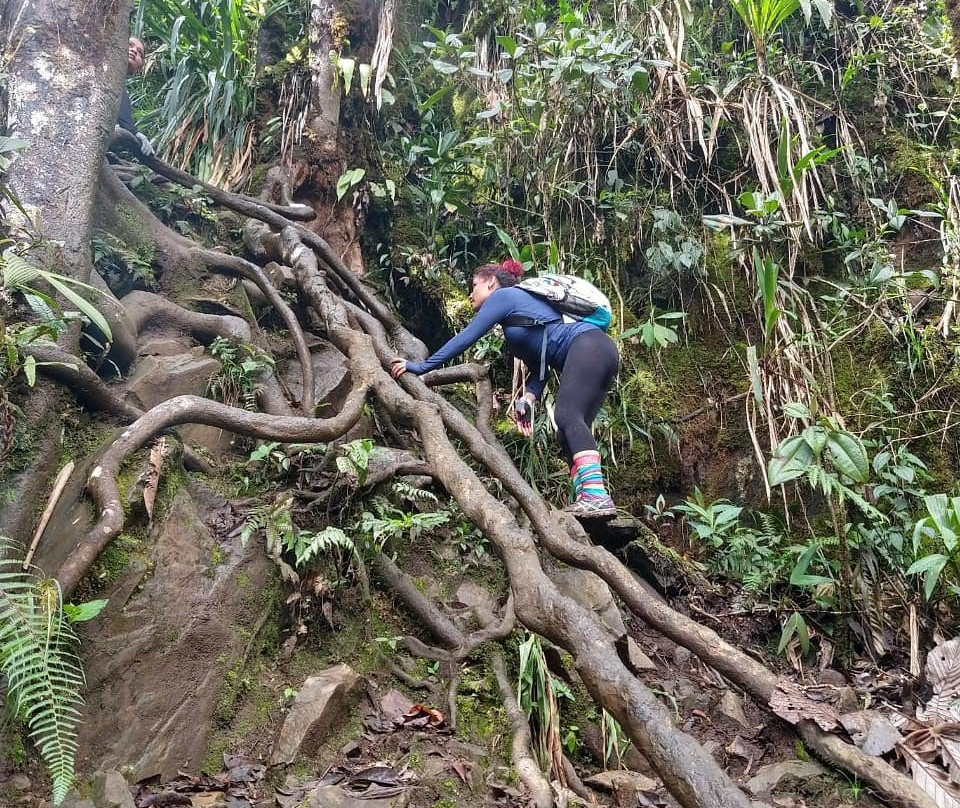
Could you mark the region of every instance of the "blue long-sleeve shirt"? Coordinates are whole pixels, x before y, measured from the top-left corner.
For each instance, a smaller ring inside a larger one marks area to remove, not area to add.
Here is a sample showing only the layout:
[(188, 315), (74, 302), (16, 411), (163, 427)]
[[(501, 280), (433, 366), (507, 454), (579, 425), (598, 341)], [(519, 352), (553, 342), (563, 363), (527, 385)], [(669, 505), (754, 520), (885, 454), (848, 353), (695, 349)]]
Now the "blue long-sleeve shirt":
[[(461, 331), (423, 362), (407, 362), (407, 370), (418, 375), (431, 371), (451, 360), (473, 345), (496, 324), (502, 324), (507, 345), (513, 355), (522, 360), (531, 372), (526, 390), (539, 398), (545, 385), (545, 372), (541, 372), (542, 329), (546, 328), (546, 365), (562, 371), (569, 347), (576, 336), (597, 326), (582, 321), (564, 322), (561, 314), (540, 297), (513, 286), (495, 289), (484, 302), (471, 322)], [(511, 325), (508, 321), (513, 318), (535, 320), (546, 324), (533, 326)]]

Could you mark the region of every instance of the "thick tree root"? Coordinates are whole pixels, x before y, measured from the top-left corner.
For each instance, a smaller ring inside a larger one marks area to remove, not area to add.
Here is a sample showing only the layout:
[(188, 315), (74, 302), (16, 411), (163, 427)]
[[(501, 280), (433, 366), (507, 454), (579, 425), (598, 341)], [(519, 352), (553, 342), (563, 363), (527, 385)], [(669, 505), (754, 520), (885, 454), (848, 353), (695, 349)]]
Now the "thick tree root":
[[(757, 661), (725, 641), (713, 631), (678, 613), (658, 599), (649, 597), (630, 572), (611, 554), (603, 548), (574, 540), (557, 532), (553, 532), (544, 537), (544, 544), (551, 553), (564, 562), (592, 571), (605, 580), (634, 614), (678, 644), (688, 649), (700, 659), (750, 694), (762, 705), (767, 705), (779, 682), (778, 677)], [(803, 721), (795, 728), (810, 749), (826, 761), (855, 775), (865, 783), (869, 784), (888, 801), (903, 808), (934, 808), (933, 802), (913, 780), (902, 774), (880, 758), (868, 755), (835, 735), (822, 730), (812, 721)]]
[(150, 326), (161, 326), (183, 330), (201, 343), (208, 344), (218, 337), (226, 339), (233, 343), (251, 342), (251, 329), (244, 319), (228, 315), (199, 313), (179, 306), (161, 295), (143, 291), (134, 291), (124, 296), (121, 300), (134, 333), (139, 336)]
[(300, 411), (307, 415), (312, 414), (315, 406), (315, 385), (312, 361), (304, 335), (296, 316), (260, 267), (250, 262), (234, 256), (210, 250), (197, 249), (192, 253), (205, 261), (208, 267), (224, 269), (255, 284), (257, 288), (280, 315), (288, 331), (288, 335), (295, 347), (301, 371), (302, 387), (301, 400), (299, 404)]
[[(671, 715), (653, 694), (636, 680), (619, 659), (611, 637), (580, 605), (561, 595), (541, 568), (532, 534), (518, 526), (508, 509), (488, 492), (455, 451), (433, 404), (404, 395), (385, 371), (391, 349), (350, 328), (345, 308), (324, 284), (320, 275), (295, 259), (299, 233), (288, 227), (275, 243), (284, 249), (274, 257), (293, 267), (304, 294), (326, 323), (329, 337), (371, 381), (375, 393), (389, 411), (416, 425), (427, 459), (448, 491), (455, 497), (466, 515), (487, 534), (507, 568), (520, 621), (572, 654), (583, 682), (594, 698), (616, 717), (625, 731), (658, 772), (668, 788), (683, 806), (745, 808), (751, 803), (697, 742), (673, 727)], [(404, 384), (428, 397), (433, 396), (419, 379), (404, 379)], [(473, 442), (489, 448), (490, 444), (460, 416), (465, 430), (471, 431)]]
[(496, 679), (507, 714), (513, 735), (511, 745), (511, 758), (519, 776), (530, 791), (533, 802), (538, 808), (550, 808), (554, 805), (552, 788), (533, 757), (530, 728), (526, 717), (518, 705), (502, 655), (497, 650), (490, 653), (490, 664)]
[[(451, 650), (432, 649), (411, 637), (405, 637), (405, 646), (417, 656), (454, 663), (466, 657), (466, 653), (458, 654), (459, 650), (469, 647), (476, 648), (480, 643), (471, 641), (422, 594), (388, 556), (380, 554), (374, 559), (377, 573), (387, 587), (401, 596), (404, 602), (433, 636)], [(521, 779), (530, 791), (537, 808), (553, 808), (553, 796), (551, 786), (531, 754), (531, 735), (528, 722), (518, 705), (501, 655), (495, 649), (491, 654), (491, 665), (500, 689), (513, 734), (511, 758)], [(482, 628), (477, 634), (487, 638), (496, 637), (503, 629), (503, 623), (498, 624), (493, 614), (474, 606), (474, 611)], [(455, 689), (459, 677), (451, 676), (448, 710), (451, 726), (455, 726)]]
[[(120, 417), (131, 422), (144, 415), (143, 410), (118, 398), (110, 387), (80, 359), (67, 353), (52, 345), (32, 344), (23, 348), (24, 354), (34, 357), (38, 363), (42, 363), (39, 369), (43, 374), (70, 388), (77, 396), (80, 402), (97, 411)], [(211, 465), (184, 443), (183, 450), (183, 461), (186, 469), (208, 474), (212, 472)]]
[(103, 549), (123, 528), (123, 508), (116, 479), (122, 462), (155, 435), (171, 427), (188, 423), (204, 424), (251, 437), (285, 442), (328, 441), (340, 436), (359, 419), (366, 396), (366, 387), (361, 385), (352, 390), (340, 414), (329, 419), (271, 416), (230, 407), (210, 400), (193, 396), (179, 396), (154, 407), (124, 431), (102, 455), (88, 477), (88, 489), (99, 507), (99, 520), (78, 544), (57, 575), (65, 596), (69, 596)]

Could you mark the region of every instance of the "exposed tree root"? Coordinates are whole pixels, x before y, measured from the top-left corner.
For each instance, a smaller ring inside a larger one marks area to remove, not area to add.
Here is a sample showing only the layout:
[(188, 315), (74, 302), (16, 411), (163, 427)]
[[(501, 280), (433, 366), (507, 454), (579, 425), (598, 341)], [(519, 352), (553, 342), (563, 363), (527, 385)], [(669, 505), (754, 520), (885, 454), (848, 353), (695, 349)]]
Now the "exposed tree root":
[[(38, 363), (43, 363), (39, 370), (45, 375), (70, 388), (77, 396), (79, 401), (97, 411), (120, 417), (132, 422), (144, 414), (143, 410), (118, 398), (110, 387), (103, 382), (82, 360), (63, 351), (56, 346), (34, 343), (23, 348), (23, 353), (36, 359)], [(213, 470), (209, 463), (184, 444), (183, 449), (183, 463), (188, 470), (209, 474)]]
[(125, 430), (101, 456), (88, 478), (88, 488), (99, 509), (99, 520), (81, 540), (59, 571), (57, 576), (66, 597), (71, 593), (104, 548), (123, 528), (123, 509), (116, 478), (123, 461), (155, 435), (170, 427), (188, 423), (206, 424), (251, 437), (285, 442), (326, 441), (340, 436), (359, 419), (366, 394), (366, 386), (358, 385), (351, 393), (341, 412), (330, 419), (271, 416), (230, 407), (211, 400), (192, 396), (180, 396), (157, 405)]
[(496, 649), (490, 653), (490, 664), (498, 685), (512, 731), (511, 758), (519, 776), (530, 791), (532, 799), (537, 808), (551, 808), (553, 804), (553, 790), (533, 757), (530, 728), (526, 717), (518, 705), (502, 655)]
[(134, 333), (140, 336), (149, 326), (178, 329), (190, 335), (200, 342), (208, 344), (218, 337), (226, 339), (233, 343), (250, 342), (251, 336), (250, 326), (243, 319), (229, 315), (207, 314), (193, 311), (179, 306), (161, 295), (143, 291), (134, 291), (124, 296), (121, 300)]
[[(436, 607), (397, 566), (390, 558), (383, 553), (379, 553), (374, 560), (375, 571), (389, 589), (399, 594), (407, 606), (430, 633), (449, 650), (463, 644), (463, 635), (450, 619), (443, 615)], [(439, 653), (443, 655), (428, 656), (432, 659), (450, 659), (449, 654)]]
[[(661, 600), (649, 597), (630, 572), (611, 554), (603, 548), (586, 543), (581, 543), (559, 533), (550, 533), (544, 539), (544, 544), (551, 553), (564, 562), (592, 571), (605, 580), (634, 614), (675, 642), (687, 648), (699, 658), (754, 697), (761, 705), (766, 706), (779, 682), (778, 677), (754, 659), (722, 639), (718, 634), (673, 610)], [(934, 808), (932, 801), (914, 781), (899, 772), (880, 758), (868, 755), (834, 734), (824, 731), (811, 721), (805, 721), (796, 726), (796, 730), (810, 749), (826, 761), (853, 774), (876, 789), (888, 801), (903, 808)]]
[[(507, 568), (520, 621), (572, 654), (583, 682), (594, 698), (616, 717), (628, 735), (656, 769), (673, 795), (685, 806), (746, 806), (751, 803), (720, 769), (714, 760), (691, 738), (675, 729), (668, 711), (621, 663), (611, 638), (580, 605), (562, 596), (540, 567), (532, 534), (518, 526), (509, 510), (483, 487), (452, 446), (442, 421), (437, 418), (437, 406), (402, 393), (383, 368), (389, 360), (390, 346), (379, 344), (349, 327), (347, 312), (310, 264), (295, 260), (300, 236), (294, 228), (286, 228), (280, 238), (270, 239), (283, 250), (273, 257), (294, 268), (303, 292), (326, 324), (329, 338), (371, 382), (375, 394), (390, 412), (416, 425), (427, 459), (448, 491), (456, 498), (465, 514), (488, 535)], [(403, 377), (404, 386), (430, 399), (433, 395), (419, 379)], [(472, 442), (493, 451), (480, 433), (459, 416), (462, 429), (471, 433)], [(512, 465), (500, 455), (500, 464)]]
[(142, 415), (143, 411), (117, 397), (113, 389), (103, 382), (99, 376), (86, 365), (84, 361), (52, 344), (33, 343), (22, 347), (22, 351), (25, 356), (32, 356), (40, 365), (39, 369), (44, 375), (69, 387), (76, 395), (79, 401), (97, 411), (120, 417), (130, 421), (134, 420)]
[[(434, 637), (449, 648), (449, 652), (429, 648), (412, 636), (404, 638), (406, 647), (417, 656), (454, 663), (466, 657), (468, 653), (458, 654), (458, 650), (470, 647), (474, 649), (480, 644), (467, 637), (426, 598), (388, 557), (381, 553), (375, 558), (377, 572), (389, 589), (399, 594), (409, 608)], [(518, 706), (502, 656), (497, 650), (491, 650), (491, 666), (497, 680), (513, 734), (511, 758), (521, 779), (530, 791), (536, 808), (553, 808), (553, 797), (551, 786), (533, 757), (531, 751), (531, 733), (526, 717)], [(481, 625), (481, 629), (475, 636), (483, 635), (487, 639), (499, 637), (505, 623), (498, 624), (493, 614), (477, 604), (473, 604), (473, 611)], [(451, 663), (448, 705), (448, 720), (453, 728), (456, 724), (456, 689), (459, 679)]]
[(210, 250), (193, 250), (195, 255), (206, 261), (208, 267), (224, 269), (255, 284), (257, 288), (280, 315), (287, 329), (289, 337), (294, 344), (301, 370), (302, 390), (299, 408), (304, 414), (312, 414), (315, 404), (315, 387), (313, 367), (309, 350), (302, 330), (296, 316), (260, 267), (248, 261), (231, 255)]
[[(302, 292), (323, 323), (329, 339), (347, 356), (355, 379), (363, 379), (364, 389), (354, 392), (341, 414), (325, 421), (257, 415), (185, 396), (156, 407), (120, 436), (91, 475), (90, 488), (102, 513), (99, 522), (64, 569), (64, 589), (69, 592), (89, 562), (120, 527), (122, 514), (115, 478), (122, 460), (158, 431), (189, 420), (273, 440), (331, 440), (357, 419), (366, 391), (372, 391), (390, 418), (414, 427), (431, 471), (493, 543), (508, 572), (517, 617), (527, 627), (569, 652), (584, 685), (599, 705), (612, 714), (682, 806), (745, 808), (751, 803), (698, 744), (673, 726), (671, 714), (626, 668), (615, 650), (614, 639), (585, 608), (561, 594), (547, 576), (538, 557), (537, 542), (559, 559), (596, 572), (613, 587), (633, 611), (765, 703), (776, 686), (776, 676), (721, 640), (713, 633), (652, 600), (613, 556), (588, 544), (581, 528), (570, 518), (550, 510), (522, 478), (489, 429), (487, 394), (479, 392), (477, 426), (425, 384), (434, 380), (405, 375), (398, 386), (385, 370), (395, 352), (421, 357), (425, 351), (316, 234), (261, 203), (207, 186), (204, 190), (217, 201), (265, 223), (248, 226), (245, 236), (266, 254), (293, 268)], [(879, 759), (869, 758), (834, 736), (803, 725), (801, 732), (813, 749), (850, 770), (900, 804), (927, 807), (930, 802), (915, 785)], [(529, 518), (533, 531), (518, 523), (506, 504), (486, 490), (449, 441), (452, 434), (502, 482)], [(417, 606), (418, 589), (402, 596), (443, 644), (446, 660), (469, 651), (470, 641), (445, 617), (428, 624), (429, 602)], [(196, 180), (150, 157), (146, 163), (165, 176), (192, 188)], [(344, 306), (344, 295), (329, 289), (314, 250), (332, 272), (329, 279), (354, 302)], [(487, 641), (506, 628), (507, 620), (493, 634), (477, 632), (478, 642)], [(542, 799), (542, 782), (530, 788)]]

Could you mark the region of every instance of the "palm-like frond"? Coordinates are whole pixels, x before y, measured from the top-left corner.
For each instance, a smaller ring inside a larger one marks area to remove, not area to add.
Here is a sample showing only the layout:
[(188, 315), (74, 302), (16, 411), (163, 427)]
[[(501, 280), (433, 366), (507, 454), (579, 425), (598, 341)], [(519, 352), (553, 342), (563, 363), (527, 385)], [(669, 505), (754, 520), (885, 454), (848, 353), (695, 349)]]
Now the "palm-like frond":
[(63, 616), (60, 588), (56, 581), (22, 571), (17, 543), (0, 535), (0, 670), (7, 678), (9, 707), (25, 720), (32, 740), (38, 749), (52, 779), (54, 805), (60, 805), (73, 783), (75, 758), (77, 750), (76, 728), (80, 720), (81, 691), (84, 685), (84, 676), (80, 662), (73, 649), (78, 640)]
[[(256, 73), (254, 57), (257, 32), (265, 14), (259, 5), (237, 0), (198, 3), (194, 0), (153, 0), (139, 3), (137, 24), (148, 37), (164, 40), (153, 60), (155, 69), (160, 75), (159, 106), (145, 117), (147, 125), (155, 127), (166, 156), (202, 179), (233, 188), (245, 180), (252, 160), (256, 93)], [(270, 13), (276, 12), (283, 4), (275, 4)]]

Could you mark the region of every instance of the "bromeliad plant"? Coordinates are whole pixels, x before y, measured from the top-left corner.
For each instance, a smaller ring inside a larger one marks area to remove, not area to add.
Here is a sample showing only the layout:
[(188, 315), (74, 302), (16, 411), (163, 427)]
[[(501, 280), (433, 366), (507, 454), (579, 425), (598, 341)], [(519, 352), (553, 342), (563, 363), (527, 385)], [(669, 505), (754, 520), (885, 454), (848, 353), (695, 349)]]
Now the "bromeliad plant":
[[(144, 125), (155, 131), (166, 156), (197, 177), (226, 188), (235, 187), (246, 179), (254, 156), (254, 130), (257, 82), (255, 55), (257, 32), (268, 14), (266, 4), (237, 0), (210, 2), (190, 0), (140, 0), (134, 28), (150, 40), (159, 40), (163, 43), (150, 58), (159, 106), (144, 116)], [(151, 100), (135, 93), (134, 103), (142, 109), (149, 108)], [(287, 3), (272, 3), (269, 13), (280, 11)]]

